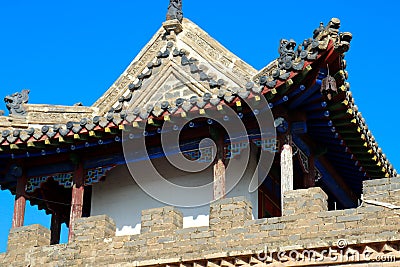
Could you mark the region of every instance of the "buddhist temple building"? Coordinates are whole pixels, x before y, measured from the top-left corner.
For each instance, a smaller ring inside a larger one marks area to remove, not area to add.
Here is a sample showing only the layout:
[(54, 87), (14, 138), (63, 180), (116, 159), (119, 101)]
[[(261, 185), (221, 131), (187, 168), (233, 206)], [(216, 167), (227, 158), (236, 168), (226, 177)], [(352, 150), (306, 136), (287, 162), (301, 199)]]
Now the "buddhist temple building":
[[(303, 190), (323, 189), (310, 202), (321, 197), (327, 210), (336, 212), (359, 207), (363, 201), (363, 182), (398, 176), (397, 172), (380, 148), (357, 107), (351, 93), (345, 57), (350, 48), (352, 33), (340, 31), (340, 20), (336, 18), (318, 26), (305, 41), (276, 40), (278, 52), (274, 61), (270, 62), (261, 70), (257, 70), (239, 58), (215, 40), (197, 25), (183, 16), (181, 1), (171, 1), (166, 20), (152, 38), (109, 89), (91, 106), (76, 105), (68, 106), (29, 103), (29, 89), (4, 97), (8, 113), (0, 115), (0, 184), (2, 190), (8, 190), (16, 197), (11, 231), (23, 227), (26, 201), (51, 215), (50, 244), (58, 247), (61, 226), (64, 222), (69, 228), (69, 242), (78, 242), (81, 231), (73, 225), (79, 225), (83, 219), (107, 215), (115, 224), (114, 236), (119, 237), (140, 235), (155, 230), (144, 223), (147, 214), (143, 210), (160, 209), (166, 206), (174, 206), (182, 212), (182, 222), (176, 224), (183, 228), (215, 227), (215, 217), (210, 215), (209, 204), (235, 199), (253, 207), (245, 219), (256, 220), (294, 215), (285, 209), (285, 194)], [(261, 263), (252, 256), (242, 263), (238, 265)], [(233, 266), (226, 263), (219, 260), (218, 266)], [(123, 262), (116, 258), (108, 264)], [(83, 258), (76, 265), (85, 262)]]

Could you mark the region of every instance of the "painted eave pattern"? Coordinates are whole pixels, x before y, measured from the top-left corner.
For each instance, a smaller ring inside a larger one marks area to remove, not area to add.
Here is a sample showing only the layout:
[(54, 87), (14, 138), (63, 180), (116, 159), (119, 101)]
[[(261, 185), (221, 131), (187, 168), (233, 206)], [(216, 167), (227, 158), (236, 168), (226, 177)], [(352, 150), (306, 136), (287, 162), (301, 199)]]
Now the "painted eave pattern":
[[(243, 99), (256, 99), (265, 96), (270, 103), (282, 102), (284, 98), (295, 90), (313, 69), (324, 68), (321, 64), (334, 58), (341, 57), (349, 48), (351, 34), (335, 32), (339, 29), (332, 26), (332, 20), (327, 27), (320, 27), (314, 33), (314, 37), (303, 43), (291, 60), (282, 61), (282, 55), (253, 77), (241, 88), (225, 88), (224, 81), (214, 79), (213, 74), (203, 70), (198, 66), (195, 58), (190, 58), (172, 41), (165, 41), (154, 58), (149, 58), (141, 72), (126, 86), (130, 92), (119, 97), (117, 103), (103, 115), (97, 116), (92, 115), (84, 116), (78, 120), (69, 121), (65, 123), (51, 123), (47, 125), (29, 124), (24, 118), (0, 116), (0, 154), (11, 156), (32, 149), (47, 147), (58, 143), (62, 144), (68, 139), (68, 143), (81, 142), (82, 136), (95, 138), (103, 133), (118, 134), (128, 126), (136, 126), (147, 123), (152, 124), (158, 120), (169, 120), (175, 116), (183, 117), (191, 113), (204, 112), (208, 109), (223, 110), (223, 106), (227, 105), (234, 106)], [(352, 158), (369, 158), (365, 161), (355, 161), (366, 174), (372, 167), (374, 172), (379, 166), (382, 176), (397, 176), (396, 171), (381, 150), (354, 102), (349, 85), (346, 81), (348, 75), (344, 67), (334, 75), (338, 83), (338, 92), (331, 101), (326, 101), (328, 109), (338, 118), (344, 119), (354, 127), (345, 127), (348, 132), (344, 133), (340, 125), (336, 127), (338, 139), (342, 140), (341, 145)], [(201, 97), (196, 97), (189, 99), (176, 99), (175, 103), (167, 102), (152, 103), (145, 108), (126, 110), (124, 103), (129, 102), (134, 92), (140, 89), (142, 83), (152, 75), (153, 70), (171, 57), (187, 68), (194, 75), (198, 75), (199, 82), (205, 82), (214, 93), (206, 93)], [(104, 95), (113, 93), (112, 88)], [(363, 162), (367, 162), (369, 166), (363, 166)], [(162, 28), (157, 34), (162, 35)], [(355, 141), (356, 145), (349, 144)]]

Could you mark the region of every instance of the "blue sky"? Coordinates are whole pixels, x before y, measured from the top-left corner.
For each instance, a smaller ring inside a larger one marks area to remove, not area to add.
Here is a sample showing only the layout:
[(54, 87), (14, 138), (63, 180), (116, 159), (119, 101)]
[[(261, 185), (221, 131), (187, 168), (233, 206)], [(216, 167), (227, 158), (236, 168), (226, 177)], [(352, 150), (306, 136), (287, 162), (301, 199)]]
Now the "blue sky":
[[(57, 1), (43, 0), (37, 1), (18, 0), (14, 1), (0, 1), (0, 98), (25, 88), (30, 89), (30, 103), (43, 103), (72, 105), (78, 101), (90, 106), (108, 88), (158, 29), (165, 18), (168, 0), (143, 1), (115, 0)], [(310, 36), (321, 20), (326, 23), (334, 16), (342, 20), (342, 31), (353, 32), (352, 46), (346, 57), (348, 64), (349, 80), (355, 100), (379, 144), (395, 167), (400, 168), (399, 144), (395, 139), (400, 128), (397, 107), (400, 94), (400, 87), (397, 81), (397, 46), (400, 42), (398, 33), (399, 17), (397, 13), (400, 9), (397, 1), (320, 1), (316, 2), (286, 1), (261, 1), (257, 0), (241, 1), (212, 0), (195, 1), (183, 0), (184, 16), (192, 20), (225, 46), (256, 69), (260, 69), (278, 56), (277, 48), (281, 38), (293, 38), (299, 43)], [(13, 207), (13, 197), (7, 192), (1, 191), (0, 196), (0, 252), (5, 251), (8, 232), (11, 226)], [(26, 224), (38, 223), (49, 226), (50, 217), (27, 205)], [(4, 103), (0, 109), (6, 109)]]

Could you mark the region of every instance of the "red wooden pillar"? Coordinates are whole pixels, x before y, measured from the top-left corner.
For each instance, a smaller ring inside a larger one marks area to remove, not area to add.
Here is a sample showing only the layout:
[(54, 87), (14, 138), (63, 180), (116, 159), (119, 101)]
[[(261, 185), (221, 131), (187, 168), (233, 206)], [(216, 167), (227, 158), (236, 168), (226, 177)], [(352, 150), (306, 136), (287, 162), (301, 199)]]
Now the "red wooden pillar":
[(68, 238), (70, 241), (73, 235), (73, 225), (76, 219), (78, 219), (82, 217), (83, 202), (84, 190), (84, 182), (85, 176), (84, 178), (83, 163), (79, 162), (73, 176), (72, 198), (71, 203), (71, 207), (69, 225), (69, 233)]
[(22, 227), (24, 224), (25, 209), (26, 205), (25, 189), (27, 181), (24, 173), (22, 176), (17, 179), (16, 195), (14, 205), (14, 210), (12, 224), (12, 228)]
[(225, 159), (224, 144), (224, 135), (222, 129), (218, 128), (216, 130), (216, 137), (214, 140), (216, 139), (217, 147), (217, 157), (216, 161), (214, 165), (214, 190), (213, 194), (214, 196), (214, 200), (225, 198), (226, 194), (226, 183), (225, 178), (226, 168), (224, 163)]

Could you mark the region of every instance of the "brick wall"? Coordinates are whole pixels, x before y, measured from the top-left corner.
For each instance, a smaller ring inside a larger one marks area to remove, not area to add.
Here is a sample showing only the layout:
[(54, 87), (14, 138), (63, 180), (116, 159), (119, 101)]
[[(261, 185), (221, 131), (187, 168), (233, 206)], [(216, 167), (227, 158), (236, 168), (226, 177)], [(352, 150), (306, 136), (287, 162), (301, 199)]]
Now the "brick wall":
[(365, 201), (377, 201), (400, 206), (400, 176), (395, 178), (388, 178), (376, 180), (372, 180), (365, 182), (363, 187), (364, 197)]
[(399, 266), (394, 260), (400, 261), (400, 213), (396, 205), (400, 205), (400, 178), (367, 181), (364, 185), (364, 203), (356, 209), (333, 211), (327, 211), (327, 195), (319, 188), (290, 191), (284, 197), (283, 217), (251, 220), (251, 203), (244, 198), (222, 199), (210, 205), (210, 227), (182, 228), (182, 215), (176, 208), (168, 207), (142, 211), (142, 229), (140, 235), (116, 237), (114, 221), (106, 216), (99, 216), (79, 219), (74, 226), (74, 236), (69, 244), (65, 244), (49, 246), (49, 231), (41, 226), (35, 225), (11, 230), (8, 243), (8, 251), (0, 255), (0, 266), (148, 266), (152, 265), (171, 266), (297, 266), (306, 266), (312, 264), (347, 266)]

